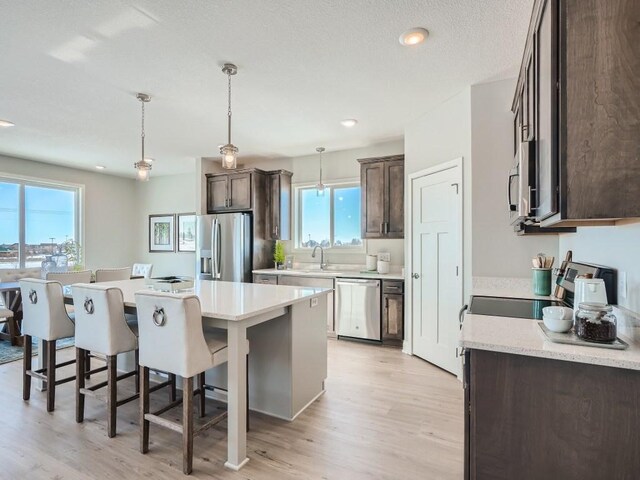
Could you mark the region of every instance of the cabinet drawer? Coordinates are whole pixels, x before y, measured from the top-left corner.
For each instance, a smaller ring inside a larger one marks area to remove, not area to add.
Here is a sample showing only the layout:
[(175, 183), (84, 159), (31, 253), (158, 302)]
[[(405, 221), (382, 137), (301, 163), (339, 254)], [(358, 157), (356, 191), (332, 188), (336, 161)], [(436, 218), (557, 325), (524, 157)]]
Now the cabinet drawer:
[(383, 283), (383, 293), (397, 293), (402, 294), (404, 291), (404, 282), (400, 280), (396, 281), (385, 280)]
[(276, 275), (262, 274), (254, 274), (253, 279), (253, 283), (268, 284), (277, 285), (278, 283), (278, 276)]

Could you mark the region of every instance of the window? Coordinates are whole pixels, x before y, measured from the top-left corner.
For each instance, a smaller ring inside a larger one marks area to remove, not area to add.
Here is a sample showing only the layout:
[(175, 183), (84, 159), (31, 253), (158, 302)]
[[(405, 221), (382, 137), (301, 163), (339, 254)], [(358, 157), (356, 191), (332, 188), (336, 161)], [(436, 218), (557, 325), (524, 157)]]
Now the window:
[(66, 242), (79, 242), (79, 187), (57, 185), (0, 177), (0, 268), (26, 268), (39, 267), (46, 256), (64, 251)]
[(296, 187), (297, 207), (296, 212), (296, 248), (312, 248), (319, 245), (325, 248), (362, 248), (360, 217), (361, 193), (359, 184), (337, 184), (326, 186), (324, 194), (318, 195), (315, 186)]

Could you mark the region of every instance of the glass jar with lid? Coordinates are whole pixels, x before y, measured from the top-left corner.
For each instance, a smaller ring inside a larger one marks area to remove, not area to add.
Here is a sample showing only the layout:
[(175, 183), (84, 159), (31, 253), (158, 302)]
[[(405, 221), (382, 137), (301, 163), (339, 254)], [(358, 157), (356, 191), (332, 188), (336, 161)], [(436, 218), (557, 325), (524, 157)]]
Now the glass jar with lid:
[(610, 343), (616, 340), (617, 336), (617, 320), (615, 316), (612, 312), (612, 306), (599, 303), (580, 303), (574, 319), (574, 329), (577, 336), (586, 341), (604, 343)]

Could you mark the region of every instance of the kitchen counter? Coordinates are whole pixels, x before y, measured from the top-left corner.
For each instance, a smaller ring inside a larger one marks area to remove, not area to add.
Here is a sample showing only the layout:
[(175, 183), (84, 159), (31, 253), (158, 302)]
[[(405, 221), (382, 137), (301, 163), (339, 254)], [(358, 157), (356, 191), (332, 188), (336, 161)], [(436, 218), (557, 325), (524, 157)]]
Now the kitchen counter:
[[(539, 320), (485, 315), (465, 314), (459, 342), (463, 348), (491, 351), (589, 364), (636, 370), (640, 370), (640, 324), (636, 316), (631, 312), (615, 307), (614, 312), (618, 320), (618, 336), (629, 344), (628, 350), (615, 350), (596, 347), (578, 346), (553, 343), (546, 339), (538, 324)], [(559, 300), (552, 296), (535, 296), (525, 284), (507, 279), (501, 282), (478, 282), (474, 279), (473, 295), (548, 300)]]
[(404, 276), (398, 271), (385, 274), (381, 274), (377, 272), (360, 272), (364, 269), (352, 270), (345, 269), (335, 270), (323, 270), (310, 268), (308, 269), (298, 269), (284, 270), (268, 269), (254, 270), (253, 274), (280, 275), (312, 277), (347, 278), (367, 278), (387, 280), (404, 280)]

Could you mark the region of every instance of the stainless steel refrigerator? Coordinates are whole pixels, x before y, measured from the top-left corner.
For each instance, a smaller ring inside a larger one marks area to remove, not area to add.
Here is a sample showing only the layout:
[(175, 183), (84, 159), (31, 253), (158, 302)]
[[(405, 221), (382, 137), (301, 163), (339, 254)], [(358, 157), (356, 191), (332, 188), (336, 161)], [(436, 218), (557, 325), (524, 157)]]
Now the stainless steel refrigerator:
[(248, 213), (227, 213), (223, 214), (207, 215), (198, 216), (196, 222), (196, 274), (200, 279), (242, 282), (251, 282), (253, 265), (253, 248), (252, 215)]

